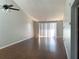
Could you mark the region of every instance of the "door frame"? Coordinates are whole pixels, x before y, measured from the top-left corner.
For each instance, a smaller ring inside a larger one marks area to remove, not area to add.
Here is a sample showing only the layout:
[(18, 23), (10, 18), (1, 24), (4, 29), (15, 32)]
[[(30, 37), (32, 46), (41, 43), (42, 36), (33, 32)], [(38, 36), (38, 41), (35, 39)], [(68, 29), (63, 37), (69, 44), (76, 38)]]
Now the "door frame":
[(71, 9), (71, 59), (77, 59), (77, 54), (78, 48), (77, 44), (78, 42), (77, 43), (78, 39), (78, 16), (77, 18), (78, 14), (76, 13), (78, 13), (77, 9), (78, 9), (79, 0), (75, 0), (75, 1), (72, 6)]

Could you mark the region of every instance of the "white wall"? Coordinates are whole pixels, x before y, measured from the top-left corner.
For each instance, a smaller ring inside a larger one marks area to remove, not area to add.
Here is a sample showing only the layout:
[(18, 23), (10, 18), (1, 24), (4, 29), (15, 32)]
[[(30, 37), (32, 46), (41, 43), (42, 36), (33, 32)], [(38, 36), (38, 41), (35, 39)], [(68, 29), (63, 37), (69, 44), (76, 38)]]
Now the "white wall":
[(57, 34), (58, 38), (63, 38), (63, 21), (58, 21), (57, 24)]
[(37, 38), (38, 38), (39, 34), (39, 23), (38, 22), (34, 22), (33, 26), (34, 24), (34, 37)]
[[(33, 37), (33, 31), (32, 20), (28, 18), (22, 10), (11, 0), (7, 0), (7, 4), (14, 4), (15, 8), (16, 8), (16, 7), (20, 9), (20, 11), (12, 11), (10, 10), (6, 12), (6, 10), (4, 10), (0, 9), (0, 48), (2, 48), (9, 45), (10, 44), (15, 43), (13, 42), (21, 41), (25, 39), (29, 39), (29, 38)], [(0, 5), (2, 5), (6, 3), (6, 0), (0, 0)]]
[(66, 0), (65, 7), (65, 19), (63, 23), (64, 27), (63, 25), (64, 30), (63, 28), (63, 34), (64, 42), (67, 54), (68, 58), (69, 59), (70, 59), (71, 55), (71, 47), (70, 49), (71, 45), (71, 24), (69, 24), (71, 21), (71, 7), (75, 0)]
[(72, 0), (68, 1), (71, 3), (71, 7), (75, 1), (76, 0)]
[(65, 31), (63, 33), (63, 37), (66, 50), (67, 55), (68, 57), (68, 59), (70, 59), (71, 53), (71, 25), (66, 24), (63, 31)]
[(71, 42), (70, 44), (71, 40), (71, 36), (70, 38), (71, 34), (70, 35), (71, 31), (71, 25), (69, 24), (71, 21), (71, 10), (70, 6), (71, 6), (70, 0), (66, 0), (65, 7), (65, 19), (63, 23), (63, 34), (64, 44), (65, 46), (68, 59), (70, 59), (70, 50), (71, 44), (70, 46)]
[(65, 5), (65, 18), (64, 22), (67, 23), (71, 22), (71, 7), (75, 0), (66, 0)]

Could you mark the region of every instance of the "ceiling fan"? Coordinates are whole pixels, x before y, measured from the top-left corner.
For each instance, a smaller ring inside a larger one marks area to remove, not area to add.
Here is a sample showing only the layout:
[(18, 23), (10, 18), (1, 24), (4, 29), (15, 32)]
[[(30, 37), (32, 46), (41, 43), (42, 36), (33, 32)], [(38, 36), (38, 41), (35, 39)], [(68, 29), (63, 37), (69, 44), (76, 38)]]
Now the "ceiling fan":
[(9, 10), (14, 10), (19, 11), (21, 9), (14, 8), (14, 5), (3, 4), (5, 5), (1, 6), (0, 5), (0, 9), (8, 10), (11, 9)]

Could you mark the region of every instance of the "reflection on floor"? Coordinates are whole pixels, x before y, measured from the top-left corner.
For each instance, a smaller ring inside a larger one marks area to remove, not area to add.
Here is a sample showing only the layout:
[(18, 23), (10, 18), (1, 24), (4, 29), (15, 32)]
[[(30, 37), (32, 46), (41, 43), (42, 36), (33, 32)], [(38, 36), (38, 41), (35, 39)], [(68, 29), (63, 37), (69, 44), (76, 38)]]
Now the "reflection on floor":
[(49, 38), (40, 38), (38, 39), (32, 39), (26, 40), (22, 42), (17, 44), (4, 49), (0, 50), (0, 59), (67, 59), (67, 58), (64, 46), (63, 39)]

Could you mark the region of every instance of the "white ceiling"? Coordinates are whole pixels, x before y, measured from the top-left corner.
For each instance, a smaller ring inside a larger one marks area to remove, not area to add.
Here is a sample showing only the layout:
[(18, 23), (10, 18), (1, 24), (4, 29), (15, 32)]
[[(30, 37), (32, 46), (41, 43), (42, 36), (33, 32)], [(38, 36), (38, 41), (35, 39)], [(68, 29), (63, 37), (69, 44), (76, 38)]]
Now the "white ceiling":
[(47, 21), (46, 20), (48, 21), (53, 20), (51, 21), (56, 20), (63, 20), (64, 14), (65, 0), (14, 0), (24, 11), (28, 16), (29, 14), (31, 18), (41, 21), (45, 21), (43, 20)]

